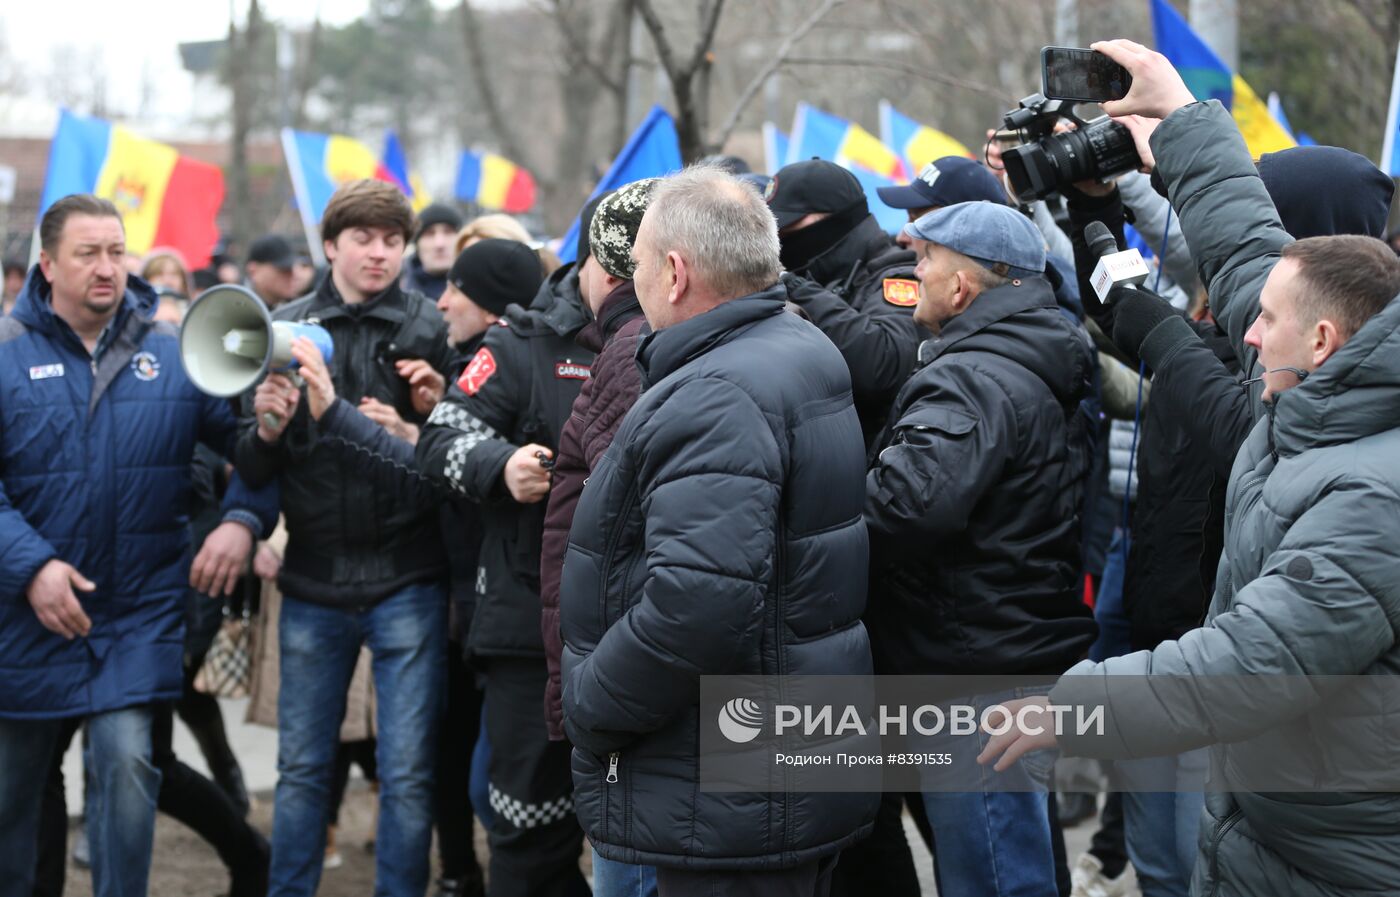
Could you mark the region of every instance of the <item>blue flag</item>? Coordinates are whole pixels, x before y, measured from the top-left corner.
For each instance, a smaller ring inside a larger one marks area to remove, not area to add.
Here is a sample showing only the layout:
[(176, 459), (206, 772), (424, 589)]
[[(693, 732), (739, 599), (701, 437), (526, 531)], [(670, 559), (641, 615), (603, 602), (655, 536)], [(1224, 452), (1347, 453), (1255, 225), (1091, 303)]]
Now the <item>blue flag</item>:
[[(677, 171), (683, 167), (674, 120), (660, 105), (654, 106), (620, 152), (607, 172), (590, 195), (589, 199), (640, 179), (663, 176)], [(562, 239), (557, 254), (564, 263), (576, 261), (579, 219), (575, 218), (569, 230)]]

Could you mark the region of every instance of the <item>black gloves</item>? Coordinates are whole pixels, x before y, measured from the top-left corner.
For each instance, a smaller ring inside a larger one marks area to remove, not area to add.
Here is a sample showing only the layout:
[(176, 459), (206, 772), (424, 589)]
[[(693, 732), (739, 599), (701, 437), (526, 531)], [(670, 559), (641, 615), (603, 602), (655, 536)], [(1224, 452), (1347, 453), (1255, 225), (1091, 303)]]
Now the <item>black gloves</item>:
[(1139, 359), (1142, 345), (1152, 330), (1164, 321), (1181, 315), (1164, 298), (1145, 290), (1123, 288), (1115, 291), (1110, 297), (1113, 314), (1112, 339), (1119, 348), (1132, 359)]

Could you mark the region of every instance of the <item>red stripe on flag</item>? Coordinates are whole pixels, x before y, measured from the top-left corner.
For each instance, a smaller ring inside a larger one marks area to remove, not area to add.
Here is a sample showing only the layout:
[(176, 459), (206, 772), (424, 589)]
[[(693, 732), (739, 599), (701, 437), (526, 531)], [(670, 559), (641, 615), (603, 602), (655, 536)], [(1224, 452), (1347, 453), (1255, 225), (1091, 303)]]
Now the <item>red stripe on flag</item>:
[(179, 156), (173, 169), (166, 189), (153, 245), (172, 247), (180, 251), (192, 268), (206, 267), (219, 237), (219, 231), (216, 221), (225, 193), (223, 173), (220, 168), (214, 165)]
[(382, 162), (377, 164), (373, 179), (386, 182), (396, 186), (407, 195), (408, 191), (408, 187), (399, 181)]
[(513, 214), (517, 214), (529, 211), (534, 206), (536, 195), (536, 187), (535, 182), (530, 172), (522, 167), (517, 166), (511, 182), (508, 188), (504, 202), (504, 211)]

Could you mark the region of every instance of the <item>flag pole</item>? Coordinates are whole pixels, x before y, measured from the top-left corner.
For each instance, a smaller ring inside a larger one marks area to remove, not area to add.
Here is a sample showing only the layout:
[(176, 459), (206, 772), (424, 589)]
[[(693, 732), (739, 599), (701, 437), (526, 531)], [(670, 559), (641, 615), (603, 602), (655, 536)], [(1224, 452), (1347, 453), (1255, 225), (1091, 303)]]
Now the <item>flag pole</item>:
[(284, 128), (280, 131), (285, 160), (287, 165), (311, 258), (317, 267), (323, 266), (326, 261), (317, 223), (311, 216), (311, 202), (294, 133), (291, 128)]
[(1397, 123), (1397, 103), (1400, 103), (1400, 45), (1397, 45), (1396, 65), (1393, 74), (1392, 89), (1389, 101), (1388, 110), (1380, 162), (1380, 168), (1385, 172), (1387, 176), (1394, 177), (1396, 172), (1393, 155)]

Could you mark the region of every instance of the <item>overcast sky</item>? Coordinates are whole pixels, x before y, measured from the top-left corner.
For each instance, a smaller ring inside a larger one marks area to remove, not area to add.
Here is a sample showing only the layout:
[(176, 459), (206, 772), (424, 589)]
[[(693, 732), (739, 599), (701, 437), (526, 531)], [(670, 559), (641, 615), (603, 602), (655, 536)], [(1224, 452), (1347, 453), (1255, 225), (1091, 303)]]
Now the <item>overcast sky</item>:
[[(31, 83), (53, 71), (56, 59), (78, 57), (83, 63), (99, 53), (107, 73), (107, 96), (112, 109), (135, 111), (140, 102), (143, 80), (154, 88), (156, 104), (183, 114), (190, 106), (190, 79), (181, 66), (177, 46), (183, 42), (219, 39), (227, 35), (230, 11), (228, 0), (129, 0), (125, 3), (112, 3), (105, 0), (0, 0), (0, 31), (6, 51)], [(309, 26), (319, 7), (323, 24), (341, 25), (365, 14), (370, 0), (260, 0), (266, 18), (293, 26)], [(232, 0), (241, 25), (248, 0)], [(36, 115), (32, 103), (24, 113), (11, 108), (13, 118)], [(0, 121), (0, 127), (25, 127), (26, 121)], [(434, 0), (435, 5), (448, 6), (452, 0)]]

